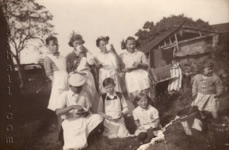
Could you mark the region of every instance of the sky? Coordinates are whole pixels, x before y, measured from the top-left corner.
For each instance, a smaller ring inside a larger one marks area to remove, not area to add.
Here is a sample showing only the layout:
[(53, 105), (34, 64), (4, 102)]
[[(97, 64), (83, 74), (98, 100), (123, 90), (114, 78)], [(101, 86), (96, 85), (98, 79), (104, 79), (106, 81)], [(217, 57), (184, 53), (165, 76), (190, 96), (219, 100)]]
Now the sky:
[[(73, 30), (82, 35), (85, 41), (85, 46), (95, 55), (99, 50), (96, 46), (95, 42), (98, 36), (110, 36), (110, 41), (114, 46), (117, 52), (121, 54), (120, 42), (128, 36), (133, 36), (143, 26), (146, 21), (152, 21), (155, 23), (159, 21), (164, 17), (168, 17), (172, 15), (178, 15), (183, 14), (187, 17), (193, 18), (193, 20), (201, 19), (208, 22), (211, 24), (216, 24), (229, 22), (229, 0), (37, 0), (37, 2), (45, 6), (47, 10), (49, 10), (54, 17), (52, 22), (55, 27), (54, 31), (58, 34), (59, 45), (60, 45), (59, 49), (61, 54), (65, 56), (72, 51), (72, 48), (68, 46), (68, 41)], [(27, 50), (22, 55), (22, 62), (27, 63), (32, 62), (39, 57), (36, 53), (33, 53)]]

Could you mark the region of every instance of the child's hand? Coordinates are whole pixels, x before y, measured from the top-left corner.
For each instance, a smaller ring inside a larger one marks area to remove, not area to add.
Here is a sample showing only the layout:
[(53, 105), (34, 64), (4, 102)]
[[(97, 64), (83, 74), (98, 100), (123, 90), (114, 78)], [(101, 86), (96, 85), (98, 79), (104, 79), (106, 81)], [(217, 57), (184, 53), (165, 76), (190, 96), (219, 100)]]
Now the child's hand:
[(221, 95), (217, 94), (213, 97), (215, 98), (219, 98), (220, 96)]
[(134, 62), (133, 65), (133, 67), (137, 68), (138, 67), (140, 63), (138, 62)]
[(105, 119), (110, 120), (112, 120), (112, 117), (108, 115), (105, 115)]
[(122, 69), (122, 72), (127, 73), (125, 72), (130, 72), (131, 70), (129, 68), (126, 68)]
[(79, 105), (73, 105), (72, 104), (71, 109), (77, 109), (78, 111), (82, 111), (83, 109), (83, 107)]
[(193, 99), (195, 100), (197, 96), (198, 95), (192, 95)]
[(138, 129), (143, 130), (144, 130), (144, 127), (143, 126), (139, 126)]
[(99, 69), (103, 67), (103, 65), (102, 64), (98, 64), (97, 67)]

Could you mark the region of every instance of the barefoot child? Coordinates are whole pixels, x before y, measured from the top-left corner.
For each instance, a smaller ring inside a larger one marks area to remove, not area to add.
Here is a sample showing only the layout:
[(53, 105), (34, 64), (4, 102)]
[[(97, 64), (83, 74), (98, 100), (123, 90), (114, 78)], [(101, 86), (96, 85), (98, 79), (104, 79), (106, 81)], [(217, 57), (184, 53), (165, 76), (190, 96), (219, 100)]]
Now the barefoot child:
[(97, 114), (91, 114), (89, 110), (91, 106), (90, 102), (88, 99), (86, 94), (82, 89), (86, 81), (85, 77), (79, 74), (70, 74), (69, 81), (68, 79), (69, 83), (70, 89), (62, 94), (58, 103), (56, 111), (57, 116), (61, 116), (64, 121), (62, 123), (64, 138), (64, 144), (63, 149), (65, 150), (76, 149), (81, 149), (86, 147), (87, 145), (87, 140), (88, 136), (102, 121), (103, 120), (101, 116)]
[(158, 110), (149, 104), (150, 100), (151, 101), (149, 97), (145, 94), (143, 93), (139, 93), (135, 98), (135, 102), (136, 102), (138, 106), (134, 109), (133, 114), (133, 115), (137, 129), (135, 132), (135, 135), (138, 136), (138, 139), (141, 144), (150, 142), (150, 141), (153, 137), (157, 136), (157, 130), (159, 126), (159, 115)]
[(192, 95), (195, 99), (193, 103), (191, 104), (194, 106), (198, 106), (198, 108), (201, 112), (206, 111), (210, 112), (212, 115), (212, 117), (216, 118), (218, 117), (217, 110), (218, 112), (219, 103), (219, 99), (218, 99), (222, 93), (224, 88), (223, 87), (222, 82), (218, 76), (213, 73), (213, 64), (209, 62), (205, 62), (203, 65), (202, 70), (202, 74), (197, 74), (193, 79), (192, 91)]
[(104, 122), (104, 131), (103, 135), (108, 137), (109, 138), (122, 138), (130, 136), (130, 135), (125, 125), (124, 118), (123, 116), (127, 114), (128, 112), (128, 107), (123, 95), (121, 93), (117, 92), (115, 92), (115, 84), (113, 79), (111, 78), (107, 78), (103, 81), (103, 85), (106, 91), (106, 93), (102, 95), (101, 99), (100, 99), (98, 111), (105, 119)]

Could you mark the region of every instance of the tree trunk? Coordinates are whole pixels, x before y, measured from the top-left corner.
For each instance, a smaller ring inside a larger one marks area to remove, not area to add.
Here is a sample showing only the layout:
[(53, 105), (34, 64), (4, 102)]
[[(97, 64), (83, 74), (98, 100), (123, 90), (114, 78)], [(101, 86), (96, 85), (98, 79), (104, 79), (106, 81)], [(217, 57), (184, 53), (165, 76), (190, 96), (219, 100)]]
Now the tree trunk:
[(14, 57), (16, 61), (17, 65), (18, 72), (19, 82), (20, 82), (19, 87), (22, 88), (24, 87), (24, 82), (23, 73), (23, 69), (21, 68), (20, 61), (18, 57)]

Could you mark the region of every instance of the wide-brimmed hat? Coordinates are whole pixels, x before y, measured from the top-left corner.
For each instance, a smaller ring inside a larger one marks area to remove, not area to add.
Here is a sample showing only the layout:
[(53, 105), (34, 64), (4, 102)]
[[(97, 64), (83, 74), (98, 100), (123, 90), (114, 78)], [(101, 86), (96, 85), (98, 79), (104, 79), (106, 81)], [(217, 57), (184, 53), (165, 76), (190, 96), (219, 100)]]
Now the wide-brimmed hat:
[(70, 76), (68, 80), (69, 84), (72, 86), (78, 87), (84, 85), (85, 81), (86, 83), (86, 78), (82, 75), (78, 73), (73, 73), (71, 74), (70, 75)]

